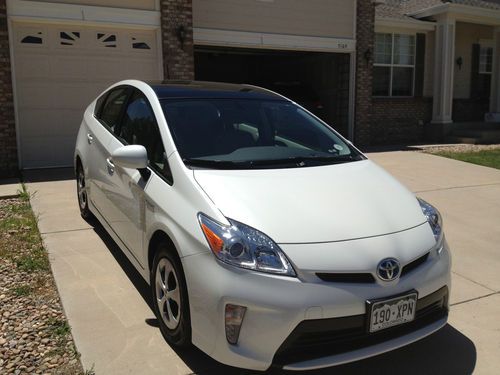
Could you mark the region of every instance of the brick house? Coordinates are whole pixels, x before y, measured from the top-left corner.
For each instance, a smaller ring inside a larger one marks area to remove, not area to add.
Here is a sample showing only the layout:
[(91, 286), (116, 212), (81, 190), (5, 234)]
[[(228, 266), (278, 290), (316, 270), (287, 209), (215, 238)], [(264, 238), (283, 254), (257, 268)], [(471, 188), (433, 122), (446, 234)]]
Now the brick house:
[(445, 3), (437, 0), (52, 0), (0, 0), (0, 176), (14, 174), (20, 169), (71, 165), (75, 138), (84, 106), (110, 83), (127, 78), (150, 80), (175, 79), (193, 79), (253, 83), (282, 92), (317, 113), (343, 134), (361, 145), (422, 141), (425, 131), (437, 136), (442, 135), (453, 121), (483, 120), (485, 113), (500, 113), (499, 79), (500, 1), (460, 0)]
[(370, 142), (382, 143), (388, 140), (393, 143), (417, 142), (423, 140), (425, 131), (426, 138), (441, 140), (454, 129), (466, 125), (470, 128), (480, 127), (485, 118), (499, 123), (500, 101), (500, 0), (460, 0), (443, 1), (438, 0), (388, 0), (376, 7), (375, 42), (373, 65), (373, 86), (371, 132)]

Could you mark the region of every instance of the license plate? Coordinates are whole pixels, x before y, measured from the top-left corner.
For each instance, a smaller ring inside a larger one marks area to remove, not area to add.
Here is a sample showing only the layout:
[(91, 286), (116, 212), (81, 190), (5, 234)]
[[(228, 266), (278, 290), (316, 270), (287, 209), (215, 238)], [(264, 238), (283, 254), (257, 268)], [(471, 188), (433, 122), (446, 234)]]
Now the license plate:
[(417, 293), (413, 293), (406, 295), (397, 297), (390, 299), (379, 301), (368, 301), (369, 306), (371, 306), (369, 316), (369, 331), (371, 333), (391, 327), (412, 321), (414, 320), (415, 316), (417, 300)]

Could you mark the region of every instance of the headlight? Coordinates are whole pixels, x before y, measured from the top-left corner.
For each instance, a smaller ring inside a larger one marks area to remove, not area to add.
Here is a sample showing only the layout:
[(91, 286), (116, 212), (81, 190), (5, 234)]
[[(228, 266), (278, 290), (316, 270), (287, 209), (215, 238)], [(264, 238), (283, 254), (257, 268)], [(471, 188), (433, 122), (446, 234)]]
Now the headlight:
[(430, 225), (437, 243), (439, 243), (442, 237), (442, 219), (440, 214), (438, 210), (430, 204), (423, 200), (424, 199), (417, 198), (420, 205), (423, 213), (426, 217), (429, 224)]
[(263, 233), (246, 225), (230, 219), (228, 219), (231, 225), (227, 226), (219, 223), (200, 213), (198, 217), (202, 230), (212, 251), (218, 259), (224, 262), (239, 267), (264, 272), (289, 276), (296, 276), (295, 271), (286, 257), (276, 243)]

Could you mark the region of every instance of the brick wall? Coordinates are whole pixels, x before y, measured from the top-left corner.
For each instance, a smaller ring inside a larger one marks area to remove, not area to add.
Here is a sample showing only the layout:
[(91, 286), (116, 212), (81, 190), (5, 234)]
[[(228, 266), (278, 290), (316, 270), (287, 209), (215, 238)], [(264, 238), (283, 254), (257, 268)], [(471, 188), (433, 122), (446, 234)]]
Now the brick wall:
[(422, 141), (424, 136), (424, 125), (430, 121), (432, 116), (432, 98), (373, 98), (372, 113), (370, 132), (371, 143), (374, 145), (381, 144), (403, 144)]
[(373, 56), (374, 38), (374, 25), (375, 9), (372, 0), (357, 0), (357, 7), (356, 58), (355, 117), (354, 140), (357, 145), (365, 146), (371, 144), (370, 133), (370, 129), (372, 109), (372, 71), (373, 57), (367, 62), (365, 57), (366, 51), (370, 51), (371, 55)]
[(0, 178), (12, 176), (18, 173), (17, 151), (15, 125), (12, 84), (9, 43), (6, 10), (6, 0), (0, 0)]
[[(161, 0), (161, 15), (162, 37), (164, 72), (165, 79), (190, 80), (194, 78), (193, 30), (192, 19), (192, 0)], [(183, 43), (179, 40), (179, 31), (181, 27), (184, 29), (185, 39)]]

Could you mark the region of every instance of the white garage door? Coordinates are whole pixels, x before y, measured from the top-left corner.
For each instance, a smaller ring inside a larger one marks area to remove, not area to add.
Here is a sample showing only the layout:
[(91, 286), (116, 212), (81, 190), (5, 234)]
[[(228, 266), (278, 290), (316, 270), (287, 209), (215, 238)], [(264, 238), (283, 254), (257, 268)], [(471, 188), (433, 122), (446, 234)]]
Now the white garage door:
[(65, 166), (72, 165), (72, 161), (77, 131), (85, 108), (101, 91), (111, 84), (119, 80), (132, 78), (147, 80), (161, 79), (161, 60), (158, 54), (156, 35), (154, 30), (134, 30), (75, 26), (26, 23), (13, 23), (13, 42), (14, 64), (21, 159), (22, 168)]

